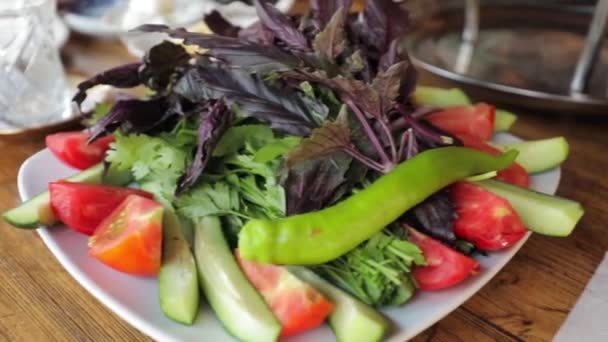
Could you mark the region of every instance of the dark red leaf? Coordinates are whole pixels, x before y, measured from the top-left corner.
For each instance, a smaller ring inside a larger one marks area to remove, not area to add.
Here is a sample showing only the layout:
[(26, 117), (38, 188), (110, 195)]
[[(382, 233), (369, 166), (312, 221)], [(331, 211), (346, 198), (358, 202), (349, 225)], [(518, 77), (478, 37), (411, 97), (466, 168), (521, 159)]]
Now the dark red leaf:
[(94, 86), (103, 84), (105, 85), (109, 85), (120, 88), (129, 88), (137, 86), (141, 84), (139, 73), (142, 63), (138, 62), (124, 65), (110, 69), (92, 77), (92, 78), (82, 82), (78, 85), (78, 91), (73, 99), (79, 106), (86, 98), (86, 91)]
[(245, 116), (252, 117), (267, 123), (273, 128), (294, 135), (308, 135), (327, 115), (327, 108), (317, 100), (307, 98), (293, 88), (283, 86), (273, 85), (259, 76), (251, 74), (243, 70), (201, 66), (190, 70), (179, 80), (174, 89), (176, 93), (195, 103), (207, 99), (214, 99), (225, 98), (227, 103), (237, 105), (240, 113)]
[(196, 45), (209, 50), (205, 53), (226, 63), (246, 69), (253, 72), (262, 73), (290, 70), (297, 67), (301, 62), (298, 58), (293, 55), (285, 53), (280, 49), (271, 45), (264, 45), (253, 43), (236, 38), (190, 32), (183, 29), (172, 29), (163, 25), (155, 25), (149, 24), (138, 27), (136, 30), (144, 32), (159, 32), (166, 33), (170, 36), (175, 38), (184, 39), (184, 43), (190, 45)]
[(310, 46), (306, 38), (297, 28), (289, 17), (281, 12), (275, 7), (265, 0), (255, 0), (254, 2), (257, 13), (261, 23), (268, 29), (273, 32), (275, 37), (285, 43), (288, 47), (302, 51), (310, 51)]
[(232, 37), (237, 37), (241, 28), (233, 25), (227, 20), (217, 11), (213, 10), (210, 14), (205, 15), (204, 20), (206, 24), (210, 29), (213, 33), (221, 36)]
[(123, 133), (142, 133), (150, 130), (162, 124), (167, 118), (167, 106), (164, 99), (158, 99), (145, 101), (134, 99), (118, 101), (112, 108), (110, 112), (100, 119), (91, 129), (91, 134), (90, 141), (93, 141), (120, 128)]
[(185, 174), (178, 180), (176, 192), (178, 196), (194, 185), (202, 173), (212, 155), (213, 150), (217, 143), (234, 119), (234, 114), (226, 105), (222, 98), (212, 106), (208, 113), (203, 113), (198, 132), (197, 144), (194, 157), (192, 162), (188, 167)]

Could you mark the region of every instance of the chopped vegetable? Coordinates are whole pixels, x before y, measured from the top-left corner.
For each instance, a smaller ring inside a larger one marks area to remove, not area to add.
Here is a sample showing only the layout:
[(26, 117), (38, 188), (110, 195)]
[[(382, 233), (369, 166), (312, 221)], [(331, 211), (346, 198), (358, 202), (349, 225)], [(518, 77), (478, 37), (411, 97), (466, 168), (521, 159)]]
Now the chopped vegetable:
[(540, 234), (552, 236), (568, 236), (573, 230), (584, 214), (584, 210), (580, 203), (567, 199), (556, 196), (552, 196), (494, 180), (487, 180), (474, 183), (485, 189), (507, 200), (515, 210), (527, 228), (532, 231)]
[(63, 181), (49, 183), (50, 202), (53, 212), (58, 219), (70, 228), (78, 232), (88, 235), (92, 235), (100, 223), (106, 218), (130, 195), (136, 195), (148, 198), (152, 198), (152, 194), (138, 190), (111, 186), (69, 182)]
[(413, 274), (420, 289), (425, 290), (439, 290), (453, 286), (463, 281), (473, 274), (476, 274), (479, 268), (479, 263), (473, 259), (468, 257), (433, 239), (409, 227), (408, 232), (410, 241), (417, 245), (422, 251), (426, 260), (426, 266), (414, 266)]
[(459, 182), (450, 187), (450, 191), (458, 216), (454, 223), (454, 231), (458, 237), (472, 243), (481, 250), (498, 250), (507, 248), (515, 244), (524, 237), (527, 231), (518, 215), (508, 201), (490, 192), (471, 183)]
[(534, 173), (545, 171), (558, 166), (567, 159), (569, 152), (569, 146), (567, 140), (563, 137), (556, 137), (554, 138), (509, 144), (500, 144), (495, 145), (502, 150), (514, 149), (519, 152), (516, 162), (526, 169), (527, 172)]
[(200, 302), (197, 269), (194, 257), (186, 240), (184, 230), (185, 220), (181, 218), (170, 208), (165, 208), (163, 219), (163, 233), (161, 265), (158, 276), (159, 298), (161, 309), (166, 316), (180, 323), (191, 325), (198, 314)]
[(46, 145), (57, 158), (66, 164), (76, 169), (83, 170), (101, 162), (104, 158), (105, 153), (109, 148), (111, 143), (115, 140), (113, 136), (107, 136), (99, 139), (89, 144), (90, 134), (84, 131), (77, 131), (75, 132), (65, 132), (53, 134), (46, 137)]
[(483, 103), (472, 106), (465, 106), (448, 108), (441, 111), (429, 114), (426, 118), (434, 125), (450, 133), (460, 135), (462, 134), (476, 138), (482, 141), (489, 140), (492, 136), (495, 117), (495, 111), (494, 107)]
[(136, 195), (129, 195), (119, 207), (102, 221), (89, 241), (89, 254), (103, 263), (119, 271), (132, 274), (146, 276), (154, 276), (158, 273), (161, 262), (161, 253), (163, 206), (150, 199)]
[(285, 267), (268, 264), (261, 264), (251, 261), (243, 260), (236, 250), (235, 256), (241, 268), (248, 279), (264, 298), (266, 302), (282, 325), (281, 336), (292, 336), (320, 326), (335, 306), (310, 285), (291, 274)]
[[(504, 181), (508, 183), (524, 187), (529, 187), (530, 179), (528, 174), (524, 168), (516, 162), (513, 162), (508, 168), (498, 171), (496, 179)], [(477, 139), (477, 138), (463, 134), (458, 134), (457, 137), (463, 142), (464, 146), (488, 153), (492, 155), (500, 155), (502, 151), (483, 141)]]
[(240, 340), (258, 342), (276, 341), (281, 331), (281, 326), (260, 295), (246, 278), (230, 250), (223, 235), (220, 220), (216, 217), (207, 217), (195, 221), (194, 234), (194, 252), (198, 269), (199, 282), (208, 302), (213, 309), (217, 317), (223, 324), (230, 334)]

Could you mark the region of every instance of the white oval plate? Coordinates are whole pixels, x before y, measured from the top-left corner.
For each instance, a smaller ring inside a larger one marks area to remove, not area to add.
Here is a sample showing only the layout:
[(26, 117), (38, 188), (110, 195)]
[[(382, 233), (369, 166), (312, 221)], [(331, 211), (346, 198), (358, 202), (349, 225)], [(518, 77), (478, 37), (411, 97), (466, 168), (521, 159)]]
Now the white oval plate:
[[(105, 266), (87, 255), (87, 237), (63, 227), (43, 228), (38, 230), (43, 241), (68, 272), (86, 289), (96, 298), (140, 331), (158, 341), (235, 341), (225, 331), (222, 326), (216, 319), (206, 303), (201, 304), (202, 308), (193, 326), (184, 326), (170, 320), (162, 314), (159, 303), (156, 278), (141, 278), (119, 273)], [(403, 306), (381, 310), (394, 322), (394, 329), (389, 337), (389, 341), (403, 341), (415, 336), (454, 310), (474, 294), (492, 278), (514, 255), (526, 241), (529, 234), (515, 246), (505, 251), (491, 253), (486, 257), (478, 257), (481, 267), (481, 272), (458, 286), (438, 292), (420, 292), (410, 301)], [(18, 177), (18, 186), (21, 199), (26, 200), (47, 188), (48, 182), (69, 176), (76, 171), (59, 162), (46, 148), (32, 156), (21, 166)], [(561, 173), (558, 168), (532, 177), (531, 183), (532, 189), (554, 195), (558, 186)], [(287, 340), (301, 342), (308, 341), (320, 342), (336, 340), (329, 328), (325, 326), (314, 331)], [(520, 140), (511, 135), (503, 133), (496, 136), (495, 140), (501, 142), (511, 142)]]

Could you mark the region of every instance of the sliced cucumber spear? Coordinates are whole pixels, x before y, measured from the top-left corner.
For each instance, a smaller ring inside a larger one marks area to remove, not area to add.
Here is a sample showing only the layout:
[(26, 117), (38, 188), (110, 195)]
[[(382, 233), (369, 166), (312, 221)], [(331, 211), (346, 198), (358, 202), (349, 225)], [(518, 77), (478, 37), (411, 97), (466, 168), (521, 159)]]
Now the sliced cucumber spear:
[[(416, 104), (432, 106), (443, 108), (457, 106), (462, 106), (471, 105), (472, 103), (468, 96), (461, 89), (455, 88), (449, 88), (451, 89), (423, 86), (417, 86), (413, 99)], [(517, 116), (514, 114), (505, 110), (497, 109), (495, 115), (494, 132), (508, 131), (517, 120)]]
[(530, 173), (535, 173), (548, 170), (558, 166), (566, 160), (569, 153), (569, 145), (567, 141), (563, 136), (554, 138), (532, 141), (528, 141), (511, 144), (499, 144), (496, 146), (503, 150), (515, 149), (519, 152), (516, 161)]
[(293, 266), (288, 268), (292, 273), (315, 288), (334, 303), (335, 307), (329, 318), (329, 323), (339, 342), (368, 342), (381, 341), (388, 329), (389, 325), (389, 321), (373, 308), (357, 300), (323, 279), (310, 270), (303, 267), (297, 267)]
[(163, 220), (163, 234), (161, 267), (158, 277), (160, 306), (164, 314), (171, 319), (184, 324), (192, 324), (198, 312), (200, 302), (196, 263), (183, 233), (183, 225), (187, 223), (183, 220), (170, 208), (166, 208)]
[(219, 218), (215, 217), (207, 217), (195, 223), (194, 232), (194, 252), (198, 269), (199, 281), (208, 301), (218, 318), (232, 335), (243, 341), (264, 342), (277, 340), (281, 330), (281, 326), (261, 296), (249, 282), (239, 267), (224, 238)]
[(518, 116), (508, 111), (500, 109), (496, 109), (495, 114), (494, 132), (504, 132), (509, 131), (516, 121)]
[(584, 213), (584, 210), (580, 203), (560, 197), (548, 195), (524, 188), (493, 180), (486, 180), (474, 183), (485, 189), (502, 197), (508, 201), (518, 214), (527, 228), (532, 231), (544, 235), (564, 237), (569, 235), (575, 227)]
[(417, 86), (414, 95), (414, 101), (416, 104), (433, 106), (443, 108), (457, 106), (464, 106), (472, 104), (469, 98), (461, 89), (455, 88), (449, 88), (451, 89), (423, 86)]
[[(53, 212), (50, 205), (50, 195), (48, 191), (44, 191), (27, 201), (17, 207), (7, 211), (3, 214), (3, 218), (12, 225), (18, 228), (36, 228), (42, 225), (50, 225), (54, 224), (58, 221)], [(102, 164), (98, 164), (92, 167), (65, 179), (68, 181), (98, 184), (103, 182), (114, 185), (124, 185), (130, 181), (130, 172), (126, 171), (118, 171), (110, 168), (104, 176), (104, 168)]]

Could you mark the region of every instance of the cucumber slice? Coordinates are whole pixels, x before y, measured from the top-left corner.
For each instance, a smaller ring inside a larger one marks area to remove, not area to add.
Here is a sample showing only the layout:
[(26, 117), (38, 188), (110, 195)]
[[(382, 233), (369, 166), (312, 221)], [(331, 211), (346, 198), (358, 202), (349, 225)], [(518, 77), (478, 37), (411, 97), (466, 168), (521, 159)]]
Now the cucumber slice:
[(496, 109), (495, 114), (494, 132), (500, 132), (509, 131), (510, 129), (517, 120), (517, 116), (514, 114), (505, 110), (500, 109)]
[(558, 166), (565, 161), (569, 153), (569, 145), (567, 141), (564, 137), (557, 137), (548, 139), (524, 142), (512, 144), (500, 144), (497, 146), (503, 150), (514, 149), (519, 152), (516, 161), (530, 173), (535, 173), (545, 171)]
[(548, 195), (494, 180), (484, 180), (484, 181), (474, 183), (485, 189), (508, 200), (520, 217), (527, 228), (532, 231), (544, 235), (564, 237), (569, 235), (585, 212), (580, 203), (560, 197)]
[(415, 91), (413, 100), (416, 104), (433, 106), (442, 108), (456, 106), (470, 105), (471, 101), (465, 93), (461, 89), (455, 88), (448, 89), (424, 86), (417, 86)]
[[(27, 201), (17, 207), (5, 212), (2, 217), (12, 225), (19, 228), (36, 228), (41, 225), (51, 225), (58, 222), (50, 206), (50, 196), (48, 191), (44, 191)], [(90, 168), (68, 178), (66, 180), (74, 182), (100, 183), (103, 175), (103, 165), (99, 164)]]
[[(51, 225), (57, 223), (58, 219), (54, 215), (50, 205), (50, 195), (47, 190), (26, 201), (17, 207), (7, 211), (3, 215), (5, 221), (18, 228), (28, 228), (30, 229), (37, 228), (41, 225)], [(127, 184), (131, 179), (131, 174), (129, 170), (117, 170), (111, 167), (104, 176), (104, 166), (100, 163), (70, 177), (65, 179), (66, 181), (97, 184), (104, 183), (120, 186)]]
[(163, 236), (161, 268), (158, 277), (160, 306), (164, 314), (171, 319), (181, 323), (190, 325), (194, 320), (198, 312), (200, 302), (199, 293), (196, 264), (188, 243), (185, 239), (182, 230), (182, 222), (175, 212), (170, 208), (166, 208), (163, 220)]
[(223, 235), (219, 217), (207, 217), (195, 223), (194, 234), (194, 252), (198, 269), (199, 280), (201, 287), (218, 318), (232, 335), (243, 341), (257, 341), (264, 342), (277, 340), (282, 327), (270, 310), (261, 296), (249, 282), (239, 267), (230, 250)]
[(288, 268), (292, 273), (315, 288), (334, 303), (335, 308), (329, 317), (329, 323), (339, 342), (366, 342), (381, 341), (389, 327), (389, 321), (373, 308), (357, 300), (323, 279), (311, 271), (303, 267), (292, 266)]

